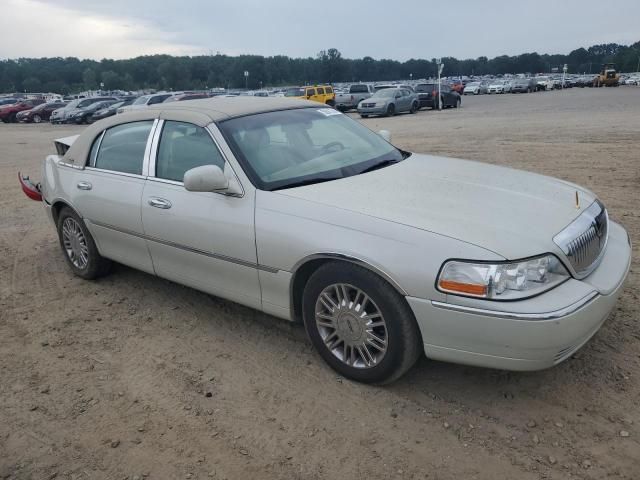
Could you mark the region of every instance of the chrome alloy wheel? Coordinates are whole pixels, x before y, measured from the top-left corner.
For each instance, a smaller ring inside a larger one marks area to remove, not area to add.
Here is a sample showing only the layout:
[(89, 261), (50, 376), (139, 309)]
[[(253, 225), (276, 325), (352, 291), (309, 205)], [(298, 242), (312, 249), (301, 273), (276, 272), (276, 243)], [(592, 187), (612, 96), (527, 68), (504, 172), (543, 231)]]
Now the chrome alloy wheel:
[(334, 356), (349, 366), (362, 369), (374, 367), (380, 363), (387, 352), (388, 338), (386, 322), (380, 310), (365, 292), (349, 284), (333, 284), (326, 287), (318, 297), (315, 307), (315, 321), (320, 335), (325, 345)]
[(87, 267), (89, 256), (89, 252), (86, 240), (83, 232), (79, 224), (74, 218), (69, 217), (64, 220), (62, 229), (63, 243), (65, 251), (69, 259), (74, 266), (82, 270), (83, 270)]

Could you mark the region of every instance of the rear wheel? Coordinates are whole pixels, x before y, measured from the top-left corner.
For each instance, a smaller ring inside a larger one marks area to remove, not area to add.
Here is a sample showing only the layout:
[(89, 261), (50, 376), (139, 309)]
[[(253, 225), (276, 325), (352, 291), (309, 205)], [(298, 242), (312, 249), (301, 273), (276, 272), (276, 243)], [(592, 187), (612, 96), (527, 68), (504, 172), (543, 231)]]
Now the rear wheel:
[(326, 362), (341, 375), (354, 380), (367, 383), (388, 383), (400, 377), (413, 365), (421, 353), (422, 341), (416, 322), (408, 305), (399, 293), (383, 279), (365, 268), (339, 262), (331, 262), (322, 266), (310, 277), (303, 294), (303, 315), (306, 330), (314, 346)]
[(417, 112), (419, 108), (419, 106), (417, 102), (413, 102), (411, 107), (409, 111), (409, 113), (413, 114)]
[(64, 207), (59, 214), (57, 226), (60, 244), (62, 248), (66, 260), (73, 272), (77, 275), (85, 279), (94, 279), (107, 274), (111, 266), (111, 261), (101, 256), (90, 233), (82, 220), (77, 213), (70, 208)]
[(461, 100), (462, 99), (458, 98), (454, 106), (454, 108), (460, 108), (461, 106)]
[(361, 114), (361, 116), (360, 114), (361, 118), (367, 118), (370, 116), (367, 114)]

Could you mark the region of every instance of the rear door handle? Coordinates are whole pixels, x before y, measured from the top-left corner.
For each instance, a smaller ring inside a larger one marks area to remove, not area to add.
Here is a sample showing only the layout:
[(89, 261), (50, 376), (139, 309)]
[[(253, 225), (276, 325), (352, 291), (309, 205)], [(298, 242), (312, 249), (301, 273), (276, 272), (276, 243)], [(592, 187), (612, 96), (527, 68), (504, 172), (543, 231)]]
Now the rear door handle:
[(77, 188), (81, 190), (91, 190), (92, 188), (92, 184), (88, 182), (84, 181), (81, 181), (77, 183)]
[(148, 201), (148, 204), (153, 207), (163, 209), (169, 209), (173, 206), (172, 205), (170, 201), (162, 198), (155, 197), (151, 197)]

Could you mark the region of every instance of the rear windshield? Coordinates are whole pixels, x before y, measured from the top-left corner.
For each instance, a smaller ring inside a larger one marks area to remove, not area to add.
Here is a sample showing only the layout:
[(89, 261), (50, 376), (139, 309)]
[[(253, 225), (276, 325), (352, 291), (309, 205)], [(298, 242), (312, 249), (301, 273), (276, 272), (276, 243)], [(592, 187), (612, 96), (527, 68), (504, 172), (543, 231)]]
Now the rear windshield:
[(368, 86), (366, 85), (351, 85), (350, 89), (350, 93), (368, 93)]
[(418, 84), (415, 89), (416, 92), (430, 92), (435, 89), (437, 89), (437, 85), (435, 84)]
[(290, 88), (285, 91), (285, 97), (294, 97), (305, 96), (305, 89), (303, 88)]

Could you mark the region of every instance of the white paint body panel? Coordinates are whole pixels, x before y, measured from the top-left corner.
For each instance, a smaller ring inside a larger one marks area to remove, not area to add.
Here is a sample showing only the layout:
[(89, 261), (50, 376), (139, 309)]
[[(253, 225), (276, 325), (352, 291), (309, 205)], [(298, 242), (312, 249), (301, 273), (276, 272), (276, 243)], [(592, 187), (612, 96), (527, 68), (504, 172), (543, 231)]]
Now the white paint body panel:
[[(191, 113), (175, 108), (156, 114), (161, 118), (149, 141), (142, 176), (121, 175), (83, 167), (90, 140), (81, 138), (74, 154), (79, 166), (62, 166), (60, 156), (48, 156), (43, 169), (43, 196), (50, 216), (54, 218), (51, 205), (64, 201), (83, 217), (104, 256), (140, 269), (283, 318), (293, 319), (291, 285), (300, 264), (319, 256), (337, 256), (366, 266), (388, 280), (391, 286), (407, 298), (420, 328), (427, 355), (444, 360), (509, 369), (540, 369), (557, 363), (558, 350), (578, 348), (598, 329), (614, 305), (628, 271), (632, 252), (625, 230), (611, 221), (610, 238), (600, 265), (584, 280), (573, 279), (535, 298), (511, 302), (493, 302), (447, 295), (435, 290), (436, 277), (444, 261), (453, 258), (496, 261), (522, 258), (550, 252), (565, 258), (552, 239), (596, 199), (594, 194), (573, 184), (530, 173), (468, 161), (414, 154), (399, 164), (349, 178), (280, 191), (264, 191), (255, 189), (214, 124), (208, 127), (225, 158), (242, 192), (236, 196), (186, 191), (181, 183), (156, 181), (153, 160), (162, 119), (188, 119)], [(531, 314), (560, 311), (588, 297), (590, 302), (560, 318), (538, 321), (499, 318), (500, 314)], [(487, 314), (463, 313), (438, 307), (433, 303), (487, 310)], [(170, 201), (171, 209), (160, 209), (148, 205), (152, 197)], [(78, 182), (91, 182), (92, 190), (78, 190)], [(95, 136), (100, 126), (93, 126), (89, 131)], [(580, 206), (574, 205), (577, 190)]]

